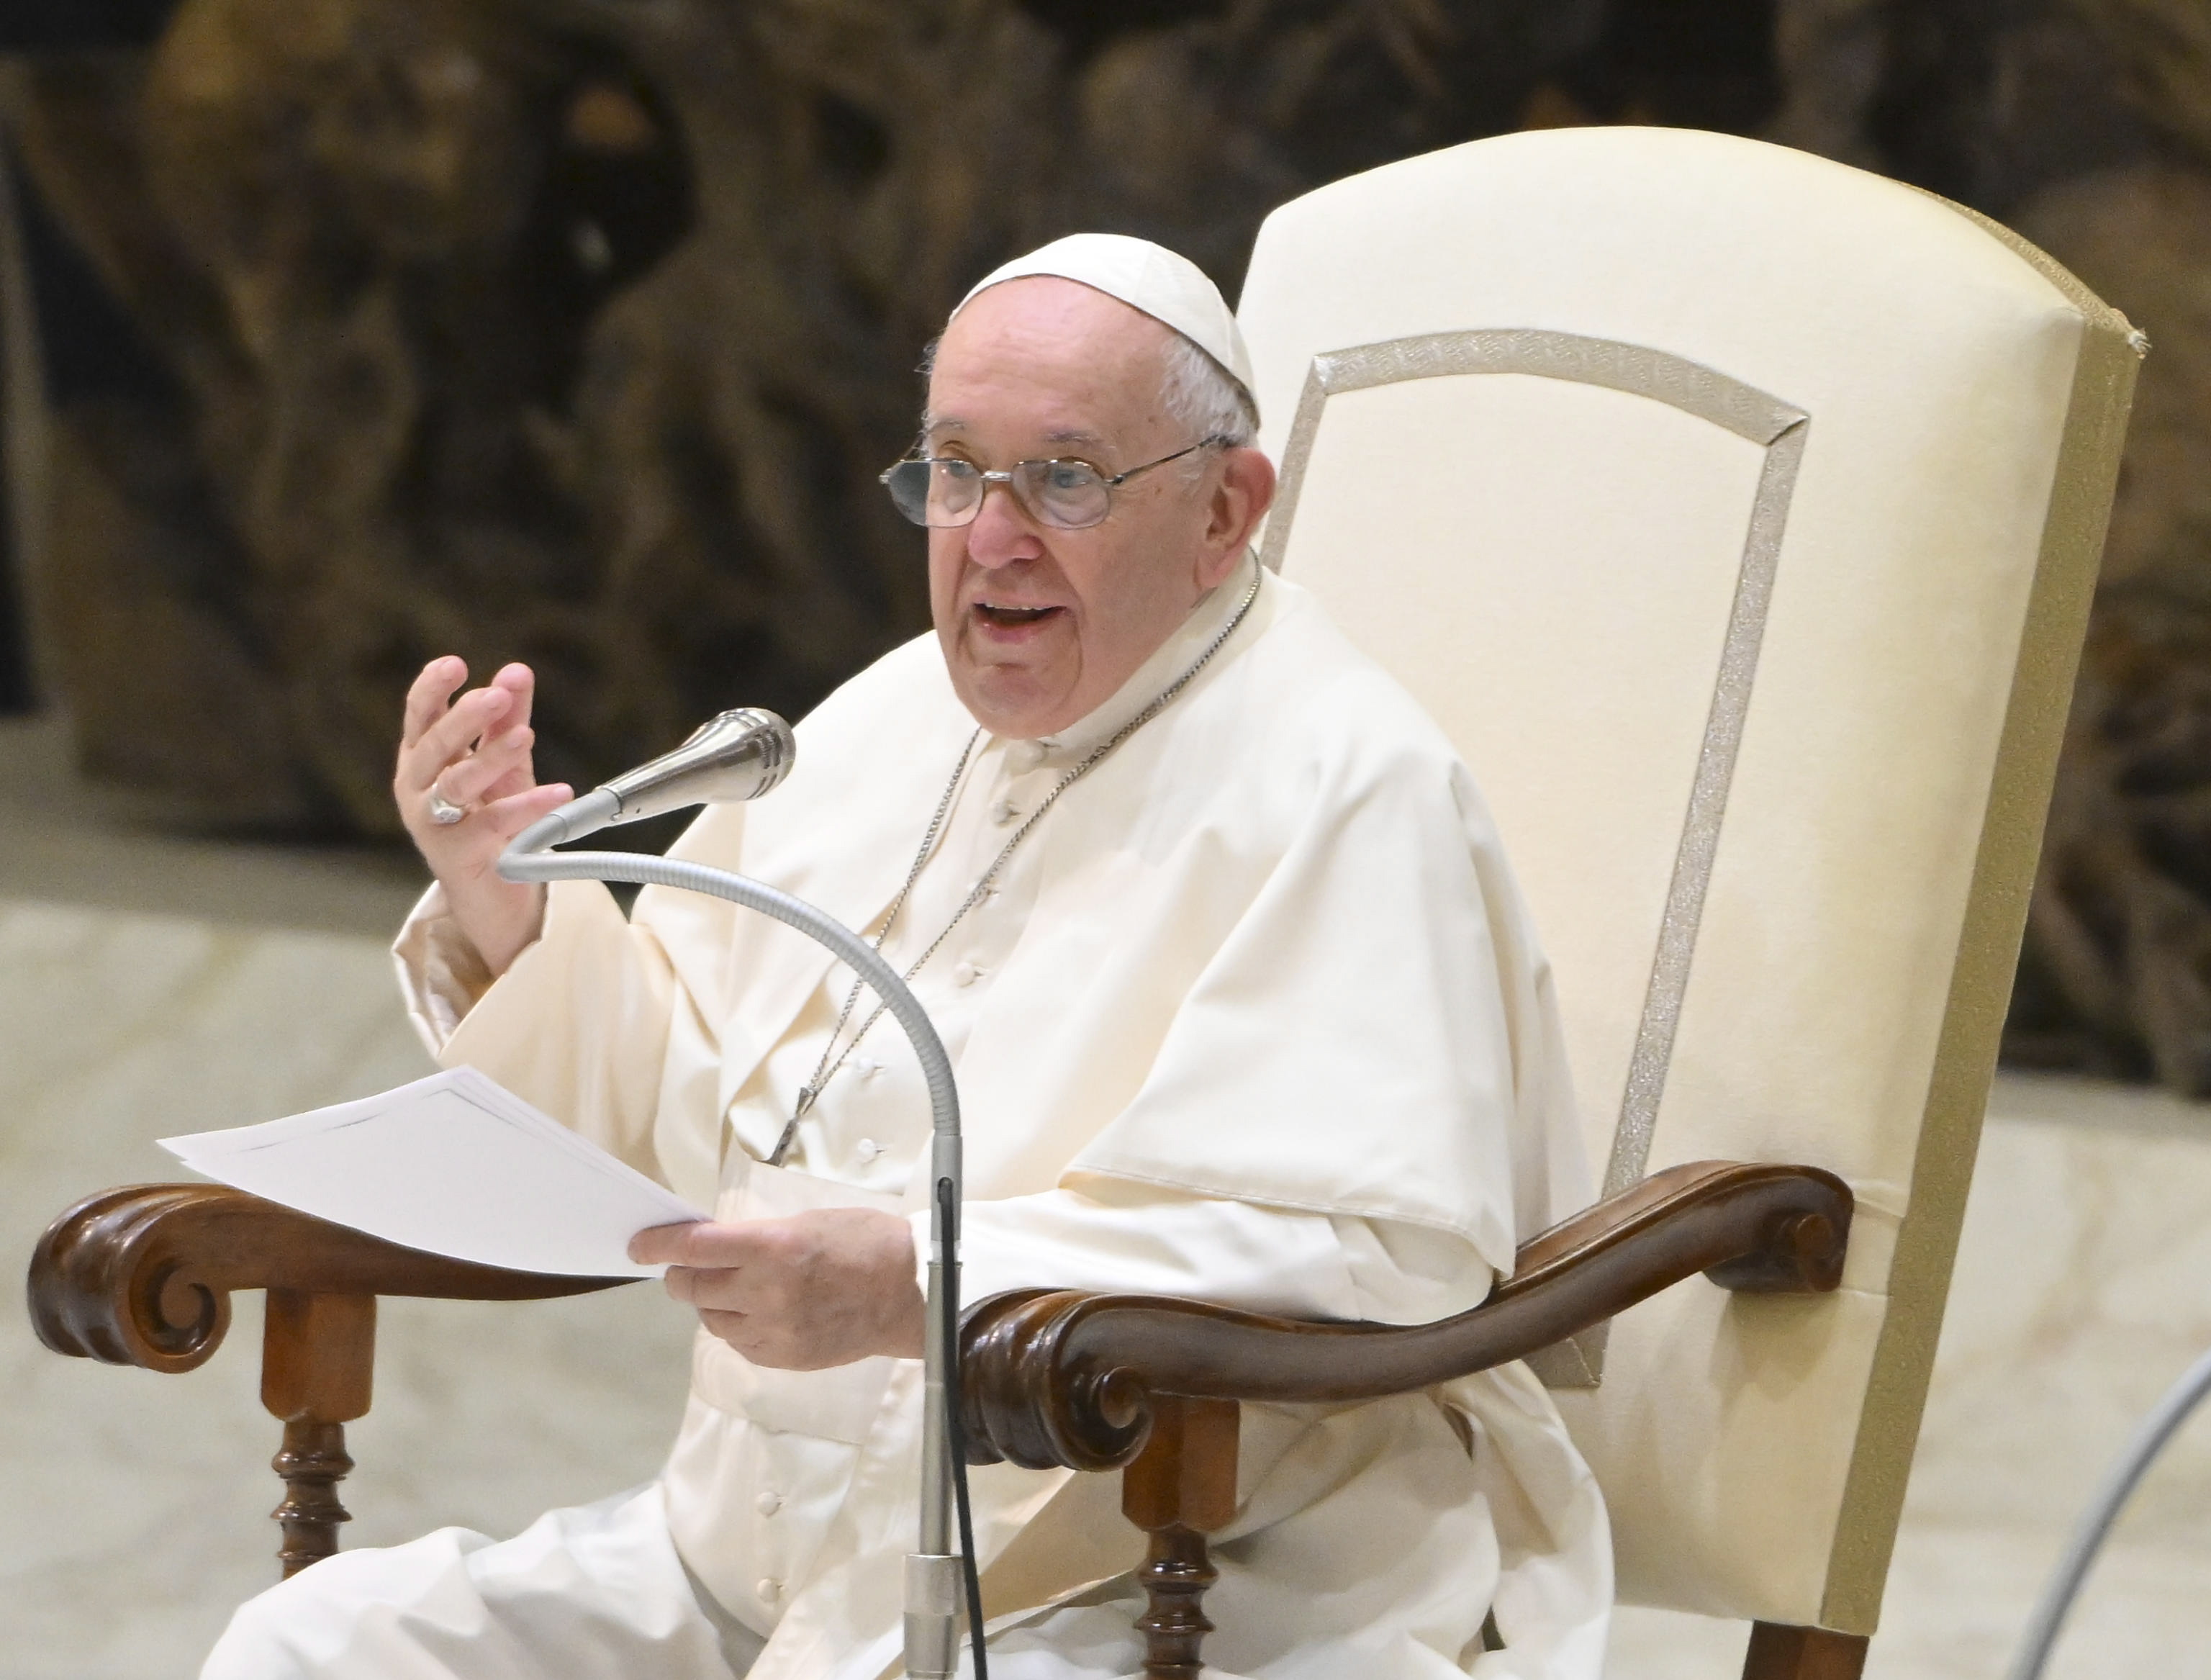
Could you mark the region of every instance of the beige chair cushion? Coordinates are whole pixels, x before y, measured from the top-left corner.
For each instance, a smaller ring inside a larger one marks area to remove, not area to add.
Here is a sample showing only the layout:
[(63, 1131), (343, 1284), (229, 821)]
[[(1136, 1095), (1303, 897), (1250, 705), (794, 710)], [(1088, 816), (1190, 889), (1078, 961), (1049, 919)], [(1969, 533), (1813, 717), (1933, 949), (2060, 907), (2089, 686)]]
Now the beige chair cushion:
[(1732, 1298), (1697, 1280), (1612, 1325), (1601, 1386), (1560, 1395), (1612, 1502), (1625, 1599), (1867, 1633), (1876, 1617), (2138, 355), (2127, 324), (2037, 252), (1933, 197), (1802, 153), (1695, 131), (1608, 128), (1512, 135), (1393, 165), (1295, 200), (1265, 223), (1239, 311), (1283, 487), (1265, 551), (1410, 686), (1455, 737), (1490, 800), (1554, 960), (1591, 1149), (1615, 1189), (1658, 1166), (1707, 1157), (1807, 1161), (1842, 1173), (1860, 1198), (1844, 1289), (1820, 1301)]

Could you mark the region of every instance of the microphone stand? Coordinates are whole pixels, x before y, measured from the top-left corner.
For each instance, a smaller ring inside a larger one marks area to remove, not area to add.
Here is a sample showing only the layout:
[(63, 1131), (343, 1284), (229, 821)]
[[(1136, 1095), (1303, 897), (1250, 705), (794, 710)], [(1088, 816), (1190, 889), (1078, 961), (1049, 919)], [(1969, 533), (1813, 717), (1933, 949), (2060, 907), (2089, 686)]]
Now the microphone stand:
[[(955, 1378), (958, 1265), (956, 1221), (962, 1190), (961, 1143), (957, 1092), (950, 1061), (927, 1014), (902, 979), (857, 932), (803, 901), (745, 876), (686, 860), (622, 852), (553, 853), (549, 848), (617, 822), (701, 802), (702, 795), (665, 785), (642, 800), (625, 791), (666, 761), (657, 761), (554, 810), (516, 837), (498, 861), (499, 875), (517, 883), (581, 879), (660, 885), (703, 893), (760, 912), (808, 935), (843, 960), (876, 992), (912, 1043), (926, 1083), (932, 1110), (930, 1239), (926, 1307), (919, 1547), (906, 1562), (905, 1665), (912, 1680), (950, 1680), (957, 1667), (956, 1618), (965, 1588), (978, 1678), (984, 1672), (983, 1632), (966, 1508), (964, 1453), (954, 1453), (957, 1398), (948, 1391)], [(745, 798), (779, 783), (789, 759), (787, 729), (774, 719), (786, 746)], [(955, 1490), (966, 1550), (955, 1554), (951, 1541)]]

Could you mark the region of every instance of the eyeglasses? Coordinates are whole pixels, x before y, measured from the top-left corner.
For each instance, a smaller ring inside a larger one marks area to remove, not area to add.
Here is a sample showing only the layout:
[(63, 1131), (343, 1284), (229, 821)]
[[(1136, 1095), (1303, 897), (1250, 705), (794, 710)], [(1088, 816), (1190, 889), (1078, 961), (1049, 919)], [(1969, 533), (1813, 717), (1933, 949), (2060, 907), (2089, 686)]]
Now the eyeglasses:
[(1228, 440), (1217, 435), (1112, 476), (1080, 459), (1027, 459), (1005, 470), (986, 470), (970, 461), (953, 457), (901, 460), (879, 476), (900, 512), (912, 523), (933, 528), (955, 528), (972, 523), (979, 513), (990, 483), (1004, 484), (1027, 512), (1044, 524), (1063, 530), (1081, 530), (1099, 525), (1111, 512), (1112, 491), (1136, 476)]

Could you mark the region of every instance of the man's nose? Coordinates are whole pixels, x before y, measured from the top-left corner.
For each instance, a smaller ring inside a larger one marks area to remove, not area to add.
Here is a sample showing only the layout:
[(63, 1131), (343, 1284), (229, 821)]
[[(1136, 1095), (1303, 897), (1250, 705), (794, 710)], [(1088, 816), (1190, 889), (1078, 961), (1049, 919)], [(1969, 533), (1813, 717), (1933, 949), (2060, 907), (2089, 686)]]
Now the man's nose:
[(967, 528), (967, 549), (970, 558), (979, 566), (994, 568), (1042, 555), (1045, 549), (1033, 524), (1007, 484), (988, 483), (975, 519)]

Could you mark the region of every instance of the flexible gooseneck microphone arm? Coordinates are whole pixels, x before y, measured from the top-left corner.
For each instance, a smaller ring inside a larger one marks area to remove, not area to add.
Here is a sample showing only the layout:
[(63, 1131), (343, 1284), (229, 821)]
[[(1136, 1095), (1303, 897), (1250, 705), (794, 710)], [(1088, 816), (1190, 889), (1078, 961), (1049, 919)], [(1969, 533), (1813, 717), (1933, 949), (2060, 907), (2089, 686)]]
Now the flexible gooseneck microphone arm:
[(758, 911), (807, 934), (841, 959), (876, 992), (909, 1038), (919, 1059), (932, 1108), (930, 1253), (927, 1290), (919, 1550), (906, 1560), (906, 1667), (912, 1680), (948, 1680), (956, 1670), (956, 1619), (965, 1588), (978, 1674), (983, 1672), (982, 1630), (970, 1546), (956, 1554), (952, 1544), (953, 1506), (965, 1466), (952, 1449), (958, 1263), (956, 1221), (962, 1188), (960, 1125), (951, 1063), (928, 1016), (905, 983), (863, 937), (815, 906), (754, 880), (688, 860), (622, 852), (553, 852), (548, 849), (611, 825), (714, 799), (747, 799), (771, 791), (787, 773), (796, 749), (789, 726), (772, 713), (749, 710), (723, 713), (674, 752), (559, 808), (520, 834), (498, 860), (499, 875), (517, 883), (585, 879), (657, 885), (700, 892)]

